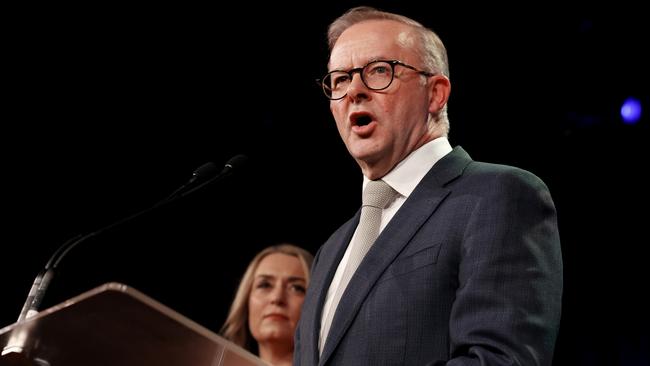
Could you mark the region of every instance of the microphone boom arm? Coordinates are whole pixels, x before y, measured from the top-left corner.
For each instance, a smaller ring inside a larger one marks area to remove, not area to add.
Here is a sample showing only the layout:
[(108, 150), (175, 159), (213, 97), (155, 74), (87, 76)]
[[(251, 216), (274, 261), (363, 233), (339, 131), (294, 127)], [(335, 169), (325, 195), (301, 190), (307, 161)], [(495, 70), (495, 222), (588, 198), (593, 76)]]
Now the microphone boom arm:
[[(243, 165), (247, 159), (244, 155), (237, 155), (229, 160), (219, 174), (215, 174), (214, 163), (209, 162), (196, 169), (192, 177), (187, 183), (176, 190), (166, 198), (148, 208), (126, 217), (100, 229), (84, 235), (78, 235), (68, 240), (55, 251), (48, 261), (44, 269), (39, 272), (34, 281), (24, 304), (18, 318), (18, 322), (25, 320), (37, 314), (39, 306), (60, 262), (67, 254), (71, 250), (75, 247), (91, 238), (121, 225), (147, 213), (165, 206), (194, 192), (213, 182), (219, 181), (231, 175), (235, 167), (239, 165)], [(196, 181), (201, 181), (198, 185), (192, 187)]]

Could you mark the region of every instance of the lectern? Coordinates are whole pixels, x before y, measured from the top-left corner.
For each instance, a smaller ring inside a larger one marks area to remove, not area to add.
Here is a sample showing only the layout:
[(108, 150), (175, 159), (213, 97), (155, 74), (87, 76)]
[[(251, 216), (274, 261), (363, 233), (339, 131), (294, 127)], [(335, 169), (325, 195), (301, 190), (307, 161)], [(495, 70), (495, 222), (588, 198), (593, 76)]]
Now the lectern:
[(259, 358), (135, 289), (120, 283), (107, 283), (43, 311), (27, 320), (0, 329), (0, 346), (3, 350), (0, 359), (0, 366), (26, 365), (33, 366), (226, 366), (269, 366)]

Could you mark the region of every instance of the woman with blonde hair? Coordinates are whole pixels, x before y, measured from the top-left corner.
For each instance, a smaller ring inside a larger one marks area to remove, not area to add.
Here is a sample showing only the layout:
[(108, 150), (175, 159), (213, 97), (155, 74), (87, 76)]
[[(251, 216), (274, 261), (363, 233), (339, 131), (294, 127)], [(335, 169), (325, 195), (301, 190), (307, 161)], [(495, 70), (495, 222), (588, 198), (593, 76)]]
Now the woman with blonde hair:
[(292, 365), (294, 345), (294, 333), (297, 326), (309, 278), (313, 255), (304, 249), (291, 244), (280, 244), (265, 248), (254, 257), (248, 266), (240, 283), (226, 320), (220, 332), (227, 339), (255, 354), (268, 363), (275, 366)]

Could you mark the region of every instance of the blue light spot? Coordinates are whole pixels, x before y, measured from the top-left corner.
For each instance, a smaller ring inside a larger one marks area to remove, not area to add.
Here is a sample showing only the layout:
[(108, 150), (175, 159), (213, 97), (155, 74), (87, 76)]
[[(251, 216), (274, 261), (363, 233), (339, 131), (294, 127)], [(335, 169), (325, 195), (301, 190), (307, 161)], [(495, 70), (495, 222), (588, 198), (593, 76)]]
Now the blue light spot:
[(626, 99), (623, 104), (621, 108), (620, 113), (624, 123), (629, 124), (633, 124), (637, 123), (640, 119), (642, 110), (641, 102), (637, 99), (631, 97)]

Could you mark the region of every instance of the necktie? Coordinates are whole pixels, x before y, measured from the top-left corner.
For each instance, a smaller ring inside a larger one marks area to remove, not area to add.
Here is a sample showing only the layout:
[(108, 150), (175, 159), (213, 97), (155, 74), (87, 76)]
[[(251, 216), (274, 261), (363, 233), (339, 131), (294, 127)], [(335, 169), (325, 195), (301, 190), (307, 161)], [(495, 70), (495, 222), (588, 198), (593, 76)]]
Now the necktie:
[(369, 181), (363, 192), (360, 221), (357, 228), (355, 240), (351, 242), (350, 255), (342, 276), (338, 287), (334, 294), (331, 306), (322, 325), (323, 329), (322, 335), (319, 344), (321, 353), (335, 313), (342, 295), (355, 271), (378, 236), (380, 227), (382, 210), (386, 207), (394, 200), (398, 193), (386, 183), (383, 180)]

